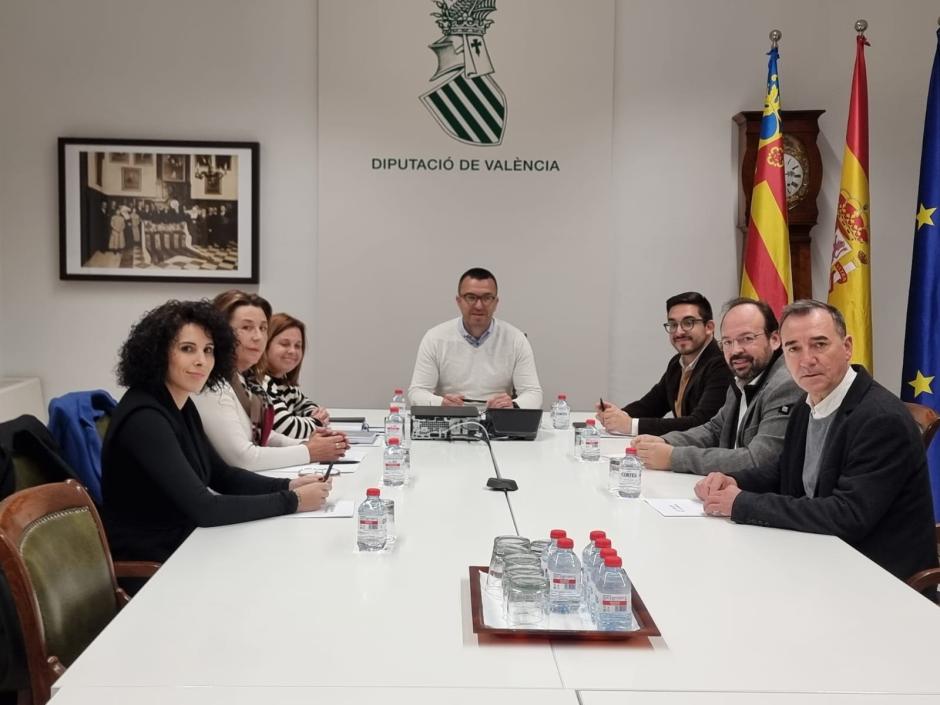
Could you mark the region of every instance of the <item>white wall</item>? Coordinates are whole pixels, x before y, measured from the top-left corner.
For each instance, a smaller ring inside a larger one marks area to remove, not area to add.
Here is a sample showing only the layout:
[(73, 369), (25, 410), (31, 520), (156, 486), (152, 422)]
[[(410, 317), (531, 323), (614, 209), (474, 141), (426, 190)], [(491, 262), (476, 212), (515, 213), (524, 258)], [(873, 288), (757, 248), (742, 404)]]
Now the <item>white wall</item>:
[[(165, 0), (160, 3), (112, 0), (3, 0), (0, 11), (0, 375), (40, 375), (47, 397), (72, 389), (104, 386), (117, 392), (112, 373), (116, 351), (131, 322), (146, 309), (170, 297), (213, 296), (221, 286), (58, 281), (57, 136), (255, 140), (261, 143), (262, 294), (301, 317), (313, 320), (316, 264), (316, 0)], [(761, 107), (769, 29), (783, 30), (780, 66), (784, 109), (823, 108), (821, 144), (825, 174), (819, 225), (813, 231), (814, 280), (816, 295), (824, 295), (854, 50), (853, 20), (863, 16), (870, 21), (871, 171), (876, 376), (891, 389), (898, 389), (924, 103), (934, 49), (935, 5), (924, 0), (890, 3), (873, 0), (712, 0), (618, 0), (616, 26), (614, 173), (615, 246), (611, 258), (610, 397), (621, 402), (637, 395), (660, 374), (670, 350), (659, 328), (664, 298), (680, 290), (699, 288), (717, 305), (737, 290), (739, 236), (735, 228), (737, 180), (732, 114)], [(376, 404), (384, 400), (385, 389), (371, 397), (322, 400), (330, 404)], [(403, 344), (403, 358), (413, 357), (412, 345)], [(328, 374), (355, 375), (357, 370), (338, 369)]]
[(260, 141), (261, 183), (262, 293), (302, 317), (312, 316), (316, 249), (316, 3), (312, 0), (215, 0), (146, 2), (142, 0), (83, 0), (79, 3), (44, 0), (5, 0), (0, 6), (0, 203), (3, 248), (0, 304), (2, 375), (40, 375), (47, 398), (73, 389), (105, 387), (118, 392), (113, 376), (117, 350), (132, 323), (144, 311), (170, 298), (210, 297), (227, 287), (218, 285), (64, 281), (58, 280), (58, 245), (56, 137), (70, 136)]
[(876, 377), (890, 389), (899, 390), (914, 211), (927, 85), (935, 47), (936, 6), (923, 0), (900, 3), (839, 0), (714, 0), (706, 3), (693, 0), (619, 0), (617, 8), (614, 138), (615, 252), (610, 261), (617, 270), (611, 308), (611, 397), (622, 401), (637, 397), (657, 376), (670, 349), (663, 334), (654, 346), (666, 296), (689, 288), (703, 291), (715, 307), (737, 293), (741, 237), (735, 228), (738, 169), (734, 156), (737, 139), (731, 118), (737, 111), (761, 109), (766, 77), (767, 36), (772, 27), (782, 30), (779, 66), (783, 109), (826, 109), (820, 121), (824, 178), (818, 225), (812, 230), (814, 296), (825, 299), (855, 47), (854, 20), (869, 20), (867, 59), (870, 102), (873, 321)]

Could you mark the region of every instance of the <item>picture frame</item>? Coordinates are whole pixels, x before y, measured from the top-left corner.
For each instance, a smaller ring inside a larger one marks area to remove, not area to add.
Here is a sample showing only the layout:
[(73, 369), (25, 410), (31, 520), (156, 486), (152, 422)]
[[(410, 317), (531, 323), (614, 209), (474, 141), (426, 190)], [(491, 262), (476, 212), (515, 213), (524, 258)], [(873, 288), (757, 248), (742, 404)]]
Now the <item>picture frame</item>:
[(121, 177), (122, 181), (121, 188), (122, 191), (140, 191), (141, 187), (141, 178), (142, 170), (138, 167), (121, 167)]
[(60, 280), (110, 280), (233, 283), (259, 283), (259, 142), (136, 140), (61, 137), (58, 141), (60, 242)]

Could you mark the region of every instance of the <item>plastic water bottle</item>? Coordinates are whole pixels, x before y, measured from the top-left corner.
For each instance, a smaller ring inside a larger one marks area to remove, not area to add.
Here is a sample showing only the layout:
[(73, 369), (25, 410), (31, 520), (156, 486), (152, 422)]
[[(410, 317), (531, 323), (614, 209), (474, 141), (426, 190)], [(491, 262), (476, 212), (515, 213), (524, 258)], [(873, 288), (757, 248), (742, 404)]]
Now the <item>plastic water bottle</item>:
[(582, 566), (582, 575), (585, 593), (587, 594), (589, 584), (590, 572), (593, 567), (601, 548), (606, 547), (610, 547), (611, 543), (604, 531), (596, 530), (590, 533), (591, 539), (582, 552), (581, 558)]
[(596, 419), (590, 418), (586, 420), (586, 426), (582, 429), (581, 450), (581, 460), (585, 462), (596, 462), (600, 460), (600, 440), (599, 433), (596, 428)]
[(388, 444), (385, 449), (384, 454), (383, 484), (387, 486), (400, 486), (404, 484), (406, 467), (405, 460), (404, 451), (401, 447), (401, 439), (397, 437), (392, 437), (388, 439)]
[(631, 629), (633, 621), (631, 605), (632, 589), (631, 583), (622, 567), (622, 559), (618, 556), (610, 556), (606, 559), (596, 587), (597, 593), (596, 624), (599, 631), (619, 631)]
[(636, 453), (636, 449), (629, 445), (625, 450), (625, 457), (621, 460), (620, 467), (620, 477), (619, 496), (626, 498), (640, 498), (642, 478), (643, 465)]
[(406, 411), (407, 406), (404, 394), (404, 390), (400, 388), (395, 388), (392, 399), (391, 398), (390, 406), (397, 406), (400, 412), (403, 416)]
[(406, 461), (409, 455), (408, 450), (410, 447), (410, 432), (409, 413), (407, 407), (407, 401), (404, 394), (404, 390), (400, 388), (396, 388), (389, 406), (397, 406), (403, 421), (402, 433), (401, 434), (402, 441), (401, 446), (405, 449)]
[[(591, 569), (585, 590), (588, 592), (588, 611), (592, 620), (596, 622), (597, 615), (598, 595), (597, 586), (605, 565), (604, 561), (609, 557), (618, 555), (616, 549), (609, 546), (601, 547)], [(608, 538), (603, 541), (609, 542)]]
[(606, 532), (602, 530), (592, 530), (589, 535), (589, 540), (583, 549), (581, 554), (582, 570), (582, 575), (584, 578), (584, 572), (592, 561), (598, 550), (594, 542), (598, 539), (606, 538)]
[(551, 415), (554, 429), (563, 430), (568, 428), (570, 423), (570, 408), (567, 403), (567, 395), (562, 393), (558, 395), (557, 399), (553, 404), (551, 410)]
[(380, 497), (380, 488), (368, 488), (366, 494), (366, 499), (360, 505), (358, 509), (358, 520), (357, 543), (359, 550), (364, 552), (381, 551), (386, 546), (387, 540), (386, 509)]
[(385, 437), (386, 444), (393, 438), (398, 438), (401, 443), (404, 429), (404, 420), (400, 413), (399, 407), (393, 404), (389, 409), (389, 414), (385, 420)]
[(547, 571), (547, 568), (549, 560), (557, 550), (557, 543), (558, 539), (567, 537), (566, 530), (554, 529), (550, 533), (550, 542), (545, 548), (541, 556), (541, 567), (543, 572)]
[(572, 538), (558, 538), (556, 551), (550, 558), (547, 571), (550, 585), (549, 592), (550, 610), (555, 613), (565, 613), (576, 612), (580, 609), (582, 590), (581, 565), (580, 561), (573, 551), (574, 543)]

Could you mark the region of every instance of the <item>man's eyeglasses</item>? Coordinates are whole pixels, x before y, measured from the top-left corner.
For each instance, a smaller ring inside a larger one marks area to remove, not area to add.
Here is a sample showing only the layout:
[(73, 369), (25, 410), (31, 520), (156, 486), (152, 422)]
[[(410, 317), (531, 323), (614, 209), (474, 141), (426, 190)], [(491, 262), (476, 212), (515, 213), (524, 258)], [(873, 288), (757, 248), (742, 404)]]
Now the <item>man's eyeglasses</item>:
[(766, 335), (765, 331), (760, 333), (746, 334), (733, 339), (727, 338), (723, 338), (718, 342), (721, 348), (726, 351), (733, 349), (735, 344), (742, 348), (748, 347), (754, 343), (759, 336)]
[(459, 295), (464, 302), (470, 306), (474, 306), (477, 302), (481, 302), (485, 305), (490, 305), (497, 299), (496, 295), (490, 294), (478, 295), (471, 293), (467, 293)]
[(677, 322), (672, 320), (662, 324), (664, 329), (669, 333), (675, 333), (680, 326), (683, 331), (691, 331), (697, 323), (705, 323), (704, 319), (700, 318), (686, 317)]

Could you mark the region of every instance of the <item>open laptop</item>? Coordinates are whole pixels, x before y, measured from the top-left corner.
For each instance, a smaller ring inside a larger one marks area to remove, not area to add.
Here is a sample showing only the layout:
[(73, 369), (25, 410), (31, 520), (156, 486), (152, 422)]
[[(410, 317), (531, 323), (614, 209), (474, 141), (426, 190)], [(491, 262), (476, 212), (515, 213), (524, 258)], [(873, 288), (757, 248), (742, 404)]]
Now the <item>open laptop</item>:
[(487, 409), (486, 414), (486, 424), (492, 438), (499, 438), (511, 440), (533, 440), (537, 437), (542, 415), (542, 409)]

